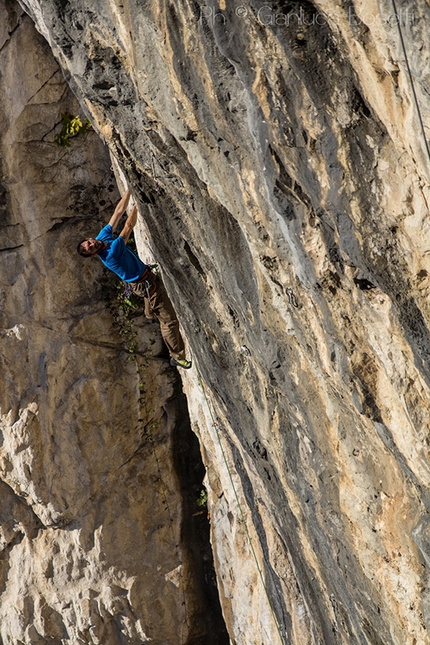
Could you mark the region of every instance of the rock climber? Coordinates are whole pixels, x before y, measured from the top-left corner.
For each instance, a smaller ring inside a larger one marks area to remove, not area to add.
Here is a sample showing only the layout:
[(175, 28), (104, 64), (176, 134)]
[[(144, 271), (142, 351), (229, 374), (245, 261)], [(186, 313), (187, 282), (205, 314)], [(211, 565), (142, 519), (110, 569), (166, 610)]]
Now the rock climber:
[(145, 309), (147, 316), (155, 315), (159, 321), (162, 336), (169, 350), (171, 365), (189, 369), (193, 364), (185, 358), (185, 349), (183, 340), (180, 333), (178, 320), (172, 304), (159, 277), (132, 252), (126, 245), (137, 221), (137, 208), (134, 204), (118, 237), (114, 237), (113, 233), (127, 208), (131, 192), (127, 190), (118, 204), (108, 224), (102, 228), (96, 238), (86, 238), (78, 244), (77, 250), (80, 255), (86, 257), (93, 257), (98, 256), (105, 266), (119, 276), (122, 280), (130, 285), (133, 294), (145, 299)]

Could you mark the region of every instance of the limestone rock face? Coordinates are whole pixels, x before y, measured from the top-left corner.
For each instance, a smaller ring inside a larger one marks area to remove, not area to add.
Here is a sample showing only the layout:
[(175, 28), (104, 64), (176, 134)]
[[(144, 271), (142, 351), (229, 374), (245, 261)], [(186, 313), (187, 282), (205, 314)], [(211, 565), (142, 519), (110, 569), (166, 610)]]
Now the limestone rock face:
[[(200, 438), (207, 471), (212, 539), (223, 611), (232, 642), (241, 645), (268, 643), (403, 645), (429, 642), (428, 564), (430, 551), (429, 486), (430, 227), (428, 218), (430, 163), (419, 113), (426, 133), (430, 125), (429, 44), (430, 7), (425, 0), (415, 2), (412, 10), (398, 1), (400, 15), (394, 16), (393, 3), (325, 0), (298, 2), (246, 0), (242, 3), (151, 0), (147, 2), (20, 0), (49, 43), (83, 109), (122, 167), (140, 207), (142, 233), (160, 264), (195, 360), (195, 370), (183, 375), (193, 428)], [(73, 495), (66, 496), (58, 476), (49, 497), (41, 499), (37, 462), (32, 477), (11, 461), (9, 487), (25, 481), (38, 519), (46, 524), (85, 501), (84, 491), (105, 471), (96, 463), (74, 482)], [(125, 403), (113, 367), (94, 361), (77, 389), (106, 387), (105, 416)], [(45, 433), (32, 396), (9, 421), (15, 452), (25, 456), (26, 433)], [(21, 358), (24, 310), (9, 323), (8, 340)], [(77, 330), (83, 343), (100, 336), (100, 321)], [(64, 470), (80, 463), (80, 443), (76, 441)], [(83, 408), (72, 411), (94, 432), (94, 417), (86, 421)], [(20, 228), (11, 228), (11, 245), (20, 245)], [(127, 452), (118, 447), (114, 462), (121, 466)], [(43, 220), (33, 215), (35, 242)], [(62, 365), (71, 357), (59, 351), (55, 364)], [(107, 431), (102, 418), (96, 431), (101, 440)], [(401, 44), (398, 22), (402, 30), (411, 76)], [(16, 276), (16, 259), (12, 253), (9, 271)], [(33, 530), (33, 515), (22, 519)], [(61, 400), (49, 410), (61, 411)]]
[(197, 440), (191, 432), (177, 376), (163, 353), (158, 326), (140, 316), (128, 323), (117, 306), (116, 278), (109, 277), (98, 260), (84, 260), (76, 254), (76, 245), (84, 236), (95, 235), (108, 220), (119, 197), (107, 148), (93, 130), (75, 138), (68, 149), (54, 144), (62, 113), (82, 113), (47, 45), (17, 3), (0, 2), (1, 135), (0, 270), (1, 297), (0, 424), (0, 642), (5, 645), (45, 643), (172, 643), (225, 642), (223, 623), (214, 618), (217, 595), (210, 568), (210, 548), (200, 550), (205, 527), (196, 502), (203, 473)]

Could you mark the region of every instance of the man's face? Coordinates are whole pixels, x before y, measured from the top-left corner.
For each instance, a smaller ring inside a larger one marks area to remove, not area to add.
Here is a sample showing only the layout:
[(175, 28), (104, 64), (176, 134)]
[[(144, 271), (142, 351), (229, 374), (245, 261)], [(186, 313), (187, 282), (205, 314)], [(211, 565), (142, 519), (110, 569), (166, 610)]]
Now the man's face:
[(97, 240), (93, 238), (88, 238), (83, 242), (81, 243), (81, 247), (84, 252), (88, 255), (94, 255), (101, 251), (104, 247), (104, 243), (100, 240)]

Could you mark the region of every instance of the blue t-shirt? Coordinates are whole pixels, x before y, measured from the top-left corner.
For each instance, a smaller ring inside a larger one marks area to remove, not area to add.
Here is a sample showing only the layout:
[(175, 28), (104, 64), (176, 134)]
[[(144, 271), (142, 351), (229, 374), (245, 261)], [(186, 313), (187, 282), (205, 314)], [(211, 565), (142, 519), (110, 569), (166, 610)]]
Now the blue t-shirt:
[(131, 282), (137, 280), (144, 272), (147, 267), (126, 245), (122, 237), (113, 238), (112, 226), (108, 224), (101, 230), (96, 239), (107, 243), (107, 247), (99, 254), (100, 259), (106, 267), (118, 275), (124, 282)]

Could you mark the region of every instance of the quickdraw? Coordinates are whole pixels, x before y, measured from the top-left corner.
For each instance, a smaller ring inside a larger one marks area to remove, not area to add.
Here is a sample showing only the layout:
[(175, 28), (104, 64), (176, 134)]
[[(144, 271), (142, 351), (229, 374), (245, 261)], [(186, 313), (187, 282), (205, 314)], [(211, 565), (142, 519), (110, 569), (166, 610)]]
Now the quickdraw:
[(287, 286), (286, 291), (288, 298), (290, 304), (296, 308), (298, 308), (299, 305), (297, 299), (295, 295), (290, 287), (288, 287)]
[(154, 188), (156, 192), (159, 192), (159, 188), (157, 178), (155, 172), (154, 157), (152, 153), (151, 154), (151, 164), (153, 177), (154, 183)]

